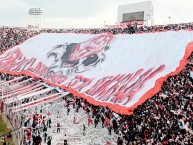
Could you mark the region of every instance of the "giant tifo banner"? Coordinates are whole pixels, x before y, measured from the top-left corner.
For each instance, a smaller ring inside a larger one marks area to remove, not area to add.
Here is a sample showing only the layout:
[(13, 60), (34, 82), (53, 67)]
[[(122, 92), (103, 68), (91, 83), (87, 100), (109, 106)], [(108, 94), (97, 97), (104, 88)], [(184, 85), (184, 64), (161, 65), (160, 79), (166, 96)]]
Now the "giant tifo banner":
[(187, 59), (193, 50), (193, 31), (179, 31), (177, 32), (170, 32), (142, 34), (124, 35), (99, 34), (95, 35), (87, 34), (77, 34), (69, 33), (65, 34), (45, 33), (41, 34), (29, 39), (21, 44), (10, 49), (0, 56), (0, 71), (12, 74), (24, 74), (33, 77), (40, 78), (50, 85), (60, 87), (72, 93), (77, 97), (86, 98), (91, 104), (105, 106), (110, 108), (115, 112), (123, 114), (131, 114), (136, 107), (144, 102), (159, 91), (163, 82), (168, 77), (179, 73), (185, 66), (187, 62)]

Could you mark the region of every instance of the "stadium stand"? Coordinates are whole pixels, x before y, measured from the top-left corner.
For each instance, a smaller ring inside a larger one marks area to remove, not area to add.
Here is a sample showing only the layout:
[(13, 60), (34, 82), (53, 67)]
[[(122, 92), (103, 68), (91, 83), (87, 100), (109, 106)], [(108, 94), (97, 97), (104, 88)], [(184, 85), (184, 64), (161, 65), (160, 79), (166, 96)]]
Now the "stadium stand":
[[(110, 109), (99, 106), (95, 106), (87, 102), (85, 99), (77, 98), (72, 95), (65, 92), (59, 92), (54, 88), (49, 86), (39, 79), (33, 79), (27, 76), (15, 76), (4, 73), (0, 74), (1, 81), (0, 84), (5, 86), (10, 85), (12, 89), (2, 93), (1, 98), (4, 99), (5, 103), (9, 105), (13, 112), (22, 111), (23, 113), (21, 116), (22, 120), (20, 120), (21, 124), (14, 123), (12, 115), (8, 116), (16, 129), (23, 126), (24, 130), (24, 134), (18, 135), (22, 144), (38, 143), (42, 141), (52, 140), (51, 137), (45, 139), (46, 133), (51, 123), (52, 129), (60, 126), (55, 126), (50, 122), (58, 122), (49, 116), (49, 111), (47, 110), (46, 114), (42, 113), (43, 107), (45, 102), (51, 102), (57, 100), (57, 105), (59, 98), (63, 98), (58, 102), (62, 102), (65, 106), (65, 111), (68, 112), (68, 107), (70, 110), (74, 109), (76, 113), (81, 109), (84, 115), (92, 116), (94, 125), (99, 127), (102, 130), (104, 126), (108, 131), (109, 136), (113, 132), (115, 137), (112, 142), (118, 145), (122, 145), (126, 144), (130, 145), (143, 144), (155, 144), (172, 145), (185, 144), (189, 145), (193, 144), (193, 79), (191, 73), (193, 70), (193, 53), (189, 56), (189, 61), (185, 68), (177, 75), (168, 78), (163, 84), (161, 90), (157, 94), (135, 109), (133, 114), (129, 116), (114, 113)], [(41, 33), (86, 33), (97, 34), (101, 33), (124, 34), (134, 34), (149, 33), (169, 31), (188, 30), (193, 30), (193, 23), (188, 23), (186, 24), (176, 24), (164, 26), (138, 27), (129, 26), (124, 29), (119, 28), (111, 29), (76, 29), (66, 30), (62, 29), (58, 30), (54, 29), (45, 29), (38, 32), (36, 31), (29, 31), (23, 28), (5, 28), (7, 27), (0, 28), (0, 51), (3, 52), (12, 47), (21, 43), (29, 38)], [(80, 136), (71, 136), (69, 141), (76, 141), (80, 142)], [(27, 110), (34, 107), (41, 106), (39, 110), (33, 111)], [(80, 127), (84, 124), (80, 123), (79, 127)], [(55, 118), (57, 113), (60, 114), (61, 112), (55, 113)], [(47, 103), (51, 106), (52, 106), (52, 103)], [(12, 99), (16, 97), (18, 99)], [(60, 140), (59, 142), (64, 142)]]

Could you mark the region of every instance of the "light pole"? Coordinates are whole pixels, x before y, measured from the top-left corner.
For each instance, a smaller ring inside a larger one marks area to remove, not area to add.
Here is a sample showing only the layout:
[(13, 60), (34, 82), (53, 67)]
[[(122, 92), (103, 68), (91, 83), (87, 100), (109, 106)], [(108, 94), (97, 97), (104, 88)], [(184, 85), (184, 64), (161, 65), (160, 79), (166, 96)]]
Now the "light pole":
[(171, 17), (168, 17), (169, 21), (169, 24), (171, 24)]

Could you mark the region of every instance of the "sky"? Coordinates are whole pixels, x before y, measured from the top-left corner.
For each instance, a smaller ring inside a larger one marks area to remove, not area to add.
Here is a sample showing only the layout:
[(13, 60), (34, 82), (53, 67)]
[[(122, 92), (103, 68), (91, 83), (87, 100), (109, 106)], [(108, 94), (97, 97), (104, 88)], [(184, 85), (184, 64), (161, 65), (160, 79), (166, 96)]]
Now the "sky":
[[(104, 26), (104, 23), (110, 25), (116, 24), (117, 20), (118, 6), (133, 3), (147, 1), (145, 0), (0, 0), (0, 26), (19, 26), (24, 27), (28, 25), (28, 14), (29, 8), (42, 8), (43, 10), (42, 23), (42, 27), (47, 28), (99, 28)], [(153, 7), (154, 11), (154, 24), (168, 24), (170, 20), (167, 18), (171, 16), (171, 23), (193, 22), (193, 0), (152, 0)]]

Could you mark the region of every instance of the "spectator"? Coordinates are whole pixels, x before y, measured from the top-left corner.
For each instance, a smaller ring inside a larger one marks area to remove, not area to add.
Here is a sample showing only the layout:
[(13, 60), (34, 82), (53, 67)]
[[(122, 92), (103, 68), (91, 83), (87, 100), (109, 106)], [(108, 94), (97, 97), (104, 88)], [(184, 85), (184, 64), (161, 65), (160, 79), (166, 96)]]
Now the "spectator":
[(57, 133), (60, 132), (60, 123), (58, 121), (57, 126)]
[(65, 133), (64, 138), (64, 145), (68, 145), (67, 142), (67, 137)]
[(122, 141), (120, 137), (118, 137), (117, 141), (117, 145), (123, 145), (123, 139)]
[(45, 131), (43, 135), (44, 139), (44, 143), (46, 143), (47, 139), (47, 133)]
[(52, 137), (50, 135), (48, 138), (47, 145), (51, 145), (51, 143)]
[(89, 127), (92, 122), (92, 120), (90, 116), (88, 118), (88, 125)]

